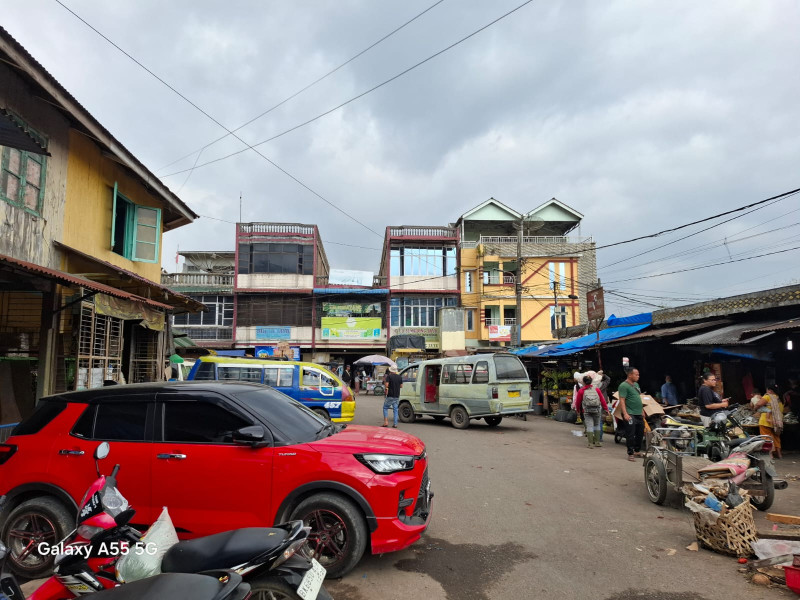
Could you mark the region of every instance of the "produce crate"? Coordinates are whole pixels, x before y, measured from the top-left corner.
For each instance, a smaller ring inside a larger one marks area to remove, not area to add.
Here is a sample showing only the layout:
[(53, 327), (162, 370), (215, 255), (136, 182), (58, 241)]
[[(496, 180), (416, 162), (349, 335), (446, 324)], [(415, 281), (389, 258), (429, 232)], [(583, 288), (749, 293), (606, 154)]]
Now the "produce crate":
[(741, 557), (749, 557), (753, 555), (751, 542), (757, 541), (757, 530), (754, 522), (752, 505), (745, 495), (745, 502), (734, 508), (726, 511), (714, 524), (707, 523), (699, 513), (694, 513), (694, 523), (696, 536), (703, 546), (720, 553)]

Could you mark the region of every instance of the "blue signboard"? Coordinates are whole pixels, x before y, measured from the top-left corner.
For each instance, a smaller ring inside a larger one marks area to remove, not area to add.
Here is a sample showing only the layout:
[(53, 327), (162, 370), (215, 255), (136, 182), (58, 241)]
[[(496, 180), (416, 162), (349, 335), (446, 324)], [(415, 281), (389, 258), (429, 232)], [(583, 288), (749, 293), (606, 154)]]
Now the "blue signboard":
[(292, 327), (256, 327), (256, 340), (290, 340), (292, 336)]
[[(276, 346), (255, 346), (255, 358), (270, 358), (275, 356)], [(300, 346), (289, 346), (293, 354), (293, 360), (300, 361)]]

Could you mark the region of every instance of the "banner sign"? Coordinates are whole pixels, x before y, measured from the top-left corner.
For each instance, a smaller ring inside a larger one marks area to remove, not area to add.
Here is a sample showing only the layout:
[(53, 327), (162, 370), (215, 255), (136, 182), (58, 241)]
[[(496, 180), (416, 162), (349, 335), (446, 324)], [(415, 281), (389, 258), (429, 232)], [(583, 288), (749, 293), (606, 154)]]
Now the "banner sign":
[(365, 317), (322, 317), (321, 321), (322, 335), (322, 339), (376, 339), (381, 337), (382, 323), (381, 318)]
[(256, 327), (256, 340), (288, 340), (292, 338), (292, 327)]
[(329, 285), (343, 285), (367, 287), (373, 287), (374, 272), (344, 270), (340, 269), (331, 269), (329, 274), (328, 281)]
[(597, 320), (601, 321), (605, 318), (604, 303), (604, 289), (601, 287), (587, 292), (587, 316), (589, 321)]
[[(276, 353), (279, 354), (277, 346), (255, 346), (255, 358), (271, 358), (276, 356)], [(292, 352), (292, 360), (300, 361), (300, 346), (289, 346), (289, 348)]]
[(424, 337), (427, 342), (439, 342), (439, 327), (395, 327), (390, 330), (393, 335), (419, 335)]
[(511, 341), (511, 326), (505, 325), (488, 325), (489, 335), (489, 339), (495, 341)]
[(365, 315), (371, 313), (381, 314), (381, 303), (375, 303), (362, 304), (358, 303), (340, 303), (326, 302), (322, 304), (322, 309), (325, 316), (337, 317), (347, 317), (357, 315)]

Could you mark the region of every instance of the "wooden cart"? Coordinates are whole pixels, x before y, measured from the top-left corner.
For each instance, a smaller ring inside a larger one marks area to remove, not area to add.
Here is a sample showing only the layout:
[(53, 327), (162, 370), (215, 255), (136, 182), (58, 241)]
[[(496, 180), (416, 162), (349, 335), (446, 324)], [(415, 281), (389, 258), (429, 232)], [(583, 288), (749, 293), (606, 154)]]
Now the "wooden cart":
[[(687, 429), (657, 428), (648, 435), (648, 448), (644, 458), (644, 478), (650, 500), (659, 505), (663, 505), (671, 488), (678, 493), (685, 484), (698, 483), (702, 481), (697, 471), (712, 463), (707, 457), (695, 456), (695, 448), (698, 441), (696, 431)], [(776, 487), (772, 477), (767, 474), (767, 465), (763, 459), (756, 459), (754, 466), (758, 468), (756, 473), (740, 485), (741, 489), (746, 489), (755, 508), (765, 511), (772, 506)]]

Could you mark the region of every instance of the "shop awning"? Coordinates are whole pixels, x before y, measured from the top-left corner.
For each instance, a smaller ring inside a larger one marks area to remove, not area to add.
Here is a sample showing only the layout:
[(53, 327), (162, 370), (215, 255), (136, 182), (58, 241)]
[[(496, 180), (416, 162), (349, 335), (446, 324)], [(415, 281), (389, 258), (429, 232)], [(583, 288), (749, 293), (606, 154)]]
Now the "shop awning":
[(789, 320), (775, 323), (760, 327), (748, 330), (743, 333), (747, 334), (780, 331), (798, 329), (800, 329), (800, 317)]
[(613, 342), (609, 346), (619, 345), (628, 343), (645, 342), (672, 336), (677, 336), (694, 331), (716, 327), (720, 327), (729, 324), (730, 320), (723, 319), (706, 322), (660, 329), (648, 329)]
[(608, 327), (613, 327), (635, 325), (648, 324), (648, 325), (652, 323), (652, 313), (641, 313), (639, 314), (623, 317), (617, 317), (614, 315), (609, 316), (607, 320)]
[(197, 345), (192, 339), (187, 336), (181, 336), (179, 337), (174, 337), (174, 342), (175, 348), (190, 348), (197, 347)]
[(773, 334), (773, 331), (768, 331), (745, 339), (741, 338), (744, 333), (770, 325), (773, 321), (748, 322), (729, 325), (683, 339), (672, 342), (672, 344), (682, 346), (718, 346), (741, 345), (749, 344), (764, 338)]
[(640, 324), (615, 327), (610, 327), (599, 331), (599, 336), (596, 332), (565, 343), (528, 353), (523, 351), (516, 353), (520, 356), (530, 356), (545, 357), (569, 355), (587, 350), (604, 343), (619, 339), (638, 332), (650, 326), (649, 322)]

